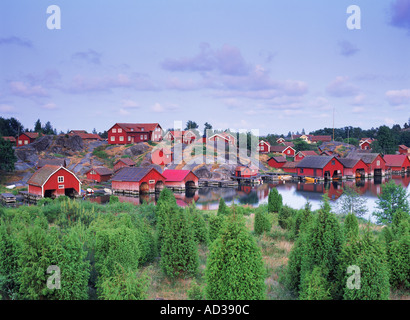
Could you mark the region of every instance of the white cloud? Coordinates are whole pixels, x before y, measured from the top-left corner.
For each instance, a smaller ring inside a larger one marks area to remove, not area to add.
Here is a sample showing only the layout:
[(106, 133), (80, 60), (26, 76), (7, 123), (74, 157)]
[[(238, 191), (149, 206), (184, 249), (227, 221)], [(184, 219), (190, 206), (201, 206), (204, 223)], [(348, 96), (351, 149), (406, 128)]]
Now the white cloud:
[(396, 106), (410, 103), (410, 89), (404, 89), (402, 90), (391, 90), (386, 92), (386, 97), (391, 106)]
[(43, 97), (48, 96), (48, 95), (45, 90), (45, 89), (38, 85), (33, 86), (29, 84), (19, 81), (12, 81), (10, 84), (10, 88), (12, 93), (19, 96), (26, 97)]

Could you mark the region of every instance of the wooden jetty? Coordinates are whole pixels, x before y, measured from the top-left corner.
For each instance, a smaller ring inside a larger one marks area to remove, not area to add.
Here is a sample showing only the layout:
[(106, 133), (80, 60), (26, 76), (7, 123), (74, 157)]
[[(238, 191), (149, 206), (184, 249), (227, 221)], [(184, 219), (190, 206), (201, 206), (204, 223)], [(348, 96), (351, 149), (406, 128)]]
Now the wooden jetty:
[(0, 198), (3, 203), (7, 204), (16, 203), (16, 196), (10, 193), (2, 193), (1, 195), (0, 193)]
[(232, 188), (238, 187), (238, 182), (234, 180), (221, 180), (203, 179), (199, 179), (199, 187), (213, 187), (230, 188), (234, 187)]

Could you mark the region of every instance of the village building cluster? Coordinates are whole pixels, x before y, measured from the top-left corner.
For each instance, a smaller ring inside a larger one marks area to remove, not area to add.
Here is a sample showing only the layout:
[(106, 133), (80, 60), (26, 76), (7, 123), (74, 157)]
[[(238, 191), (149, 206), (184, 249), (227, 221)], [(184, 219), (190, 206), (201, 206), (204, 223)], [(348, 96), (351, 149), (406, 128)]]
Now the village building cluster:
[[(187, 145), (194, 143), (221, 142), (231, 146), (237, 146), (236, 137), (228, 132), (215, 133), (208, 137), (200, 137), (192, 130), (172, 130), (165, 133), (159, 123), (115, 123), (108, 131), (107, 143), (111, 145), (125, 145), (143, 142), (157, 142), (166, 141), (170, 147), (154, 148), (151, 157), (152, 163), (164, 167), (162, 172), (153, 167), (138, 167), (134, 161), (129, 158), (122, 158), (115, 161), (112, 169), (102, 166), (91, 166), (85, 173), (85, 180), (97, 183), (111, 183), (112, 192), (116, 193), (136, 195), (144, 193), (157, 193), (165, 187), (178, 191), (199, 187), (200, 179), (190, 170), (167, 169), (166, 166), (174, 161), (174, 151), (172, 145), (179, 143)], [(280, 169), (285, 173), (302, 179), (315, 181), (365, 178), (410, 172), (410, 148), (404, 145), (399, 145), (397, 154), (391, 155), (384, 155), (373, 153), (371, 147), (374, 140), (370, 138), (362, 138), (357, 149), (342, 157), (337, 153), (331, 150), (322, 148), (320, 143), (332, 143), (332, 136), (298, 135), (292, 135), (289, 141), (282, 137), (276, 140), (276, 145), (271, 145), (266, 139), (260, 139), (257, 150), (260, 154), (269, 154), (268, 166), (275, 169)], [(66, 159), (40, 159), (36, 166), (36, 171), (28, 181), (28, 192), (33, 198), (50, 197), (73, 194), (82, 195), (81, 180), (67, 168)], [(252, 179), (260, 175), (260, 168), (251, 162), (247, 164), (238, 164), (231, 176), (238, 181), (242, 179)], [(30, 144), (39, 137), (38, 133), (25, 132), (16, 137), (2, 137), (19, 147)], [(66, 135), (73, 136), (77, 135), (85, 141), (99, 141), (103, 140), (98, 134), (88, 134), (85, 130), (72, 130)], [(307, 150), (295, 151), (294, 139), (299, 139), (312, 146), (317, 145), (317, 150)]]

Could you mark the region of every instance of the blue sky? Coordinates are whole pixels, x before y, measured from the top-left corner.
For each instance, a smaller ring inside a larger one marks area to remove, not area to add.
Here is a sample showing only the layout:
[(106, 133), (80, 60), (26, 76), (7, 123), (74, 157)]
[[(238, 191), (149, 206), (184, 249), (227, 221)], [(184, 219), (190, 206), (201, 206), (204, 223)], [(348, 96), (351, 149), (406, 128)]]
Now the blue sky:
[[(25, 127), (33, 129), (35, 120), (48, 121), (58, 130), (79, 129), (105, 131), (116, 122), (159, 122), (164, 129), (172, 127), (175, 121), (196, 121), (202, 129), (205, 122), (211, 123), (215, 129), (259, 130), (260, 134), (308, 131), (333, 126), (333, 108), (335, 113), (335, 127), (359, 126), (365, 129), (382, 125), (404, 124), (410, 116), (410, 0), (356, 1), (295, 0), (217, 1), (212, 0), (178, 1), (57, 1), (1, 0), (0, 5), (0, 116), (18, 118)], [(61, 30), (49, 30), (46, 25), (48, 5), (58, 5), (61, 11)], [(361, 30), (350, 30), (345, 23), (350, 15), (345, 10), (353, 4), (361, 8)]]

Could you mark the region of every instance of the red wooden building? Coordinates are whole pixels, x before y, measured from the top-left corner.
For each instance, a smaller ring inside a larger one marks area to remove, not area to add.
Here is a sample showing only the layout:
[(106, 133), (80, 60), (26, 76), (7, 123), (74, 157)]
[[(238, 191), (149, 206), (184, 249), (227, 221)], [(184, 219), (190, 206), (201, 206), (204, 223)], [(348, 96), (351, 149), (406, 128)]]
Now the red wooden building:
[(21, 134), (20, 135), (17, 139), (16, 144), (16, 146), (21, 146), (26, 145), (31, 143), (37, 138), (39, 134), (36, 132), (25, 132)]
[(190, 130), (185, 130), (187, 131), (168, 131), (164, 136), (164, 140), (166, 140), (171, 141), (175, 143), (179, 143), (190, 144), (194, 142), (197, 138), (194, 132)]
[[(399, 145), (399, 153), (401, 154), (410, 155), (410, 148), (404, 145)], [(4, 136), (3, 138), (5, 138)]]
[(217, 142), (218, 141), (223, 141), (228, 144), (230, 144), (234, 146), (236, 145), (236, 141), (235, 137), (231, 134), (227, 132), (223, 132), (221, 133), (217, 133), (208, 138), (209, 141)]
[(314, 151), (310, 150), (307, 150), (303, 151), (299, 151), (295, 156), (294, 160), (297, 161), (301, 161), (304, 157), (309, 156), (315, 156), (319, 155)]
[(108, 144), (127, 144), (143, 142), (148, 141), (153, 141), (158, 142), (162, 140), (162, 130), (161, 126), (157, 123), (117, 123), (108, 130)]
[(258, 147), (258, 151), (261, 153), (269, 153), (270, 151), (271, 145), (266, 141), (262, 140), (260, 141), (259, 142)]
[(279, 138), (275, 141), (279, 144), (283, 143), (284, 141), (285, 143), (285, 139), (282, 137)]
[(81, 182), (74, 173), (63, 167), (50, 165), (45, 165), (34, 173), (27, 182), (28, 186), (28, 193), (34, 195), (42, 197), (57, 197), (63, 195), (81, 194)]
[(368, 173), (368, 166), (363, 161), (363, 160), (356, 158), (355, 159), (349, 158), (338, 158), (339, 161), (343, 164), (344, 168), (344, 176), (348, 178), (363, 178), (367, 177)]
[(283, 156), (279, 156), (277, 157), (273, 157), (269, 158), (268, 163), (269, 166), (275, 168), (282, 168), (287, 161), (285, 157)]
[(290, 146), (282, 145), (278, 146), (271, 146), (270, 151), (270, 152), (275, 153), (280, 153), (285, 156), (290, 157), (294, 157), (296, 152), (297, 151)]
[(172, 162), (173, 160), (172, 151), (168, 148), (154, 148), (154, 149), (151, 153), (151, 161), (153, 164), (162, 165), (166, 165)]
[(367, 172), (369, 176), (383, 176), (385, 175), (386, 167), (386, 162), (380, 154), (376, 153), (351, 153), (353, 154), (349, 154), (347, 158), (354, 158), (363, 160), (363, 161), (368, 167), (368, 168)]
[(128, 158), (121, 158), (115, 162), (113, 167), (114, 171), (115, 172), (124, 167), (131, 167), (135, 166), (136, 163), (135, 162)]
[(114, 172), (110, 169), (102, 166), (98, 166), (92, 168), (85, 173), (87, 178), (87, 179), (96, 181), (97, 182), (104, 182), (108, 181), (111, 177), (113, 173)]
[(398, 154), (400, 155), (384, 155), (384, 157), (383, 157), (386, 162), (386, 170), (387, 170), (393, 173), (399, 173), (410, 172), (410, 161), (409, 156), (402, 154)]
[(117, 172), (111, 179), (112, 183), (112, 188), (113, 192), (118, 193), (129, 193), (134, 194), (149, 193), (153, 193), (161, 191), (165, 185), (165, 177), (159, 172), (154, 168), (130, 167), (124, 167)]
[(84, 141), (98, 141), (103, 139), (97, 134), (90, 134), (88, 133), (84, 130), (71, 130), (68, 135), (71, 136), (77, 135), (81, 137)]
[(297, 171), (296, 166), (298, 162), (293, 161), (293, 162), (288, 161), (282, 166), (282, 170), (287, 173), (297, 173)]
[(172, 189), (184, 190), (190, 188), (198, 188), (199, 183), (199, 179), (192, 171), (188, 170), (170, 170), (166, 169), (162, 174), (166, 178), (165, 182), (165, 186)]
[(308, 156), (303, 159), (296, 164), (297, 175), (301, 177), (309, 177), (323, 179), (341, 179), (344, 175), (344, 166), (336, 157), (332, 156)]
[(240, 165), (235, 168), (235, 177), (237, 177), (248, 178), (257, 176), (260, 169), (252, 164), (250, 164), (245, 166), (244, 165)]

